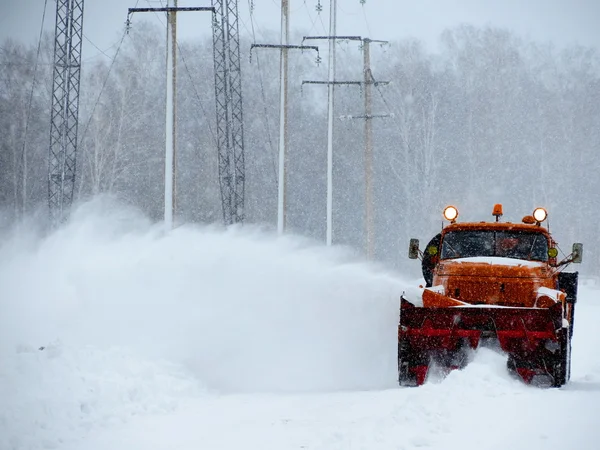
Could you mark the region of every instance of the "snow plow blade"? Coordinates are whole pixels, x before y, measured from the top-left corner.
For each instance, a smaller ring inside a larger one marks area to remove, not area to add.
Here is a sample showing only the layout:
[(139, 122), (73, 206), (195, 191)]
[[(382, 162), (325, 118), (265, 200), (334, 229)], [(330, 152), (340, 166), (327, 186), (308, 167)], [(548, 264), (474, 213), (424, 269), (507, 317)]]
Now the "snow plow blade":
[(568, 377), (569, 332), (563, 321), (563, 304), (559, 302), (549, 308), (526, 308), (483, 305), (469, 305), (449, 297), (442, 307), (422, 307), (413, 305), (403, 297), (401, 301), (400, 322), (398, 332), (398, 365), (400, 385), (417, 386), (424, 384), (431, 364), (435, 364), (446, 373), (467, 366), (469, 349), (477, 349), (482, 343), (498, 347), (508, 355), (507, 369), (519, 376), (525, 383), (541, 383), (557, 387), (564, 385)]

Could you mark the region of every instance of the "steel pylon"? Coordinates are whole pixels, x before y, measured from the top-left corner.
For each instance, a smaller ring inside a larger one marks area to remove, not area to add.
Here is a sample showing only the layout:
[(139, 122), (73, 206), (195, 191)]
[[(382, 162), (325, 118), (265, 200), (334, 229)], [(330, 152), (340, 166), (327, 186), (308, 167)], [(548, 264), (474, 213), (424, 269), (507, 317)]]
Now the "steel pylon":
[(213, 40), (215, 83), (217, 135), (219, 177), (224, 223), (227, 225), (244, 221), (244, 200), (245, 178), (242, 99), (238, 16), (238, 0), (212, 0), (212, 5), (215, 9), (213, 24)]
[(49, 207), (51, 220), (55, 225), (67, 219), (73, 198), (76, 169), (76, 160), (81, 59), (83, 16), (84, 0), (57, 0), (54, 54), (53, 87), (50, 132), (49, 161)]

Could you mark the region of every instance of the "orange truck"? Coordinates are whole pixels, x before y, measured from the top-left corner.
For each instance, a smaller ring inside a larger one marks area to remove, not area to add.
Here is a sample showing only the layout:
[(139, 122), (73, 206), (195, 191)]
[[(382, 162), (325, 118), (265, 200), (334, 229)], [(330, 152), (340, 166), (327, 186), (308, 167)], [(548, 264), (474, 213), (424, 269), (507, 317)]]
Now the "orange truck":
[(520, 223), (502, 222), (502, 205), (496, 204), (492, 210), (493, 221), (457, 223), (458, 211), (454, 206), (445, 207), (443, 216), (449, 223), (420, 251), (418, 239), (410, 239), (409, 259), (421, 259), (425, 286), (402, 294), (398, 335), (398, 362), (399, 384), (405, 386), (419, 386), (425, 382), (431, 367), (435, 365), (443, 374), (465, 367), (477, 347), (488, 346), (507, 354), (507, 369), (526, 383), (541, 386), (561, 387), (570, 379), (571, 346), (579, 272), (564, 272), (569, 263), (581, 263), (583, 247), (580, 243), (573, 244), (571, 254), (558, 261), (558, 247), (548, 229), (542, 225), (548, 216), (545, 208), (537, 208)]

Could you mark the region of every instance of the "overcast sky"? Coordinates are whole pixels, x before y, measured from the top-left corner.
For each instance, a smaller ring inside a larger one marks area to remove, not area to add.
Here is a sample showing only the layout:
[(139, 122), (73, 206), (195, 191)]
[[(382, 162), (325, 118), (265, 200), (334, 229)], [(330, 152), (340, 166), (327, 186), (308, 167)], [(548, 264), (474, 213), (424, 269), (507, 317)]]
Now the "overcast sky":
[[(577, 43), (600, 48), (600, 0), (366, 0), (363, 6), (359, 0), (338, 0), (338, 35), (347, 34), (389, 40), (407, 37), (421, 38), (433, 50), (443, 29), (463, 23), (478, 25), (490, 25), (508, 28), (525, 37), (540, 41), (552, 41), (559, 46)], [(105, 51), (106, 55), (112, 55), (120, 38), (129, 7), (161, 6), (161, 1), (145, 0), (85, 0), (83, 60), (103, 56), (98, 49)], [(0, 24), (0, 42), (8, 37), (31, 43), (37, 43), (45, 0), (0, 0), (1, 9)], [(277, 0), (239, 0), (240, 16), (240, 34), (250, 37), (251, 27), (250, 3), (254, 4), (253, 18), (258, 42), (263, 42), (262, 33), (267, 30), (279, 32), (281, 2)], [(328, 34), (329, 0), (320, 0), (323, 10), (319, 16), (315, 10), (319, 0), (290, 0), (290, 29), (315, 34)], [(184, 40), (210, 33), (210, 14), (205, 12), (181, 13), (178, 18), (179, 39)], [(56, 12), (56, 0), (48, 0), (44, 28), (53, 31)], [(148, 20), (164, 24), (164, 17), (149, 13), (139, 13), (133, 16), (133, 21)], [(210, 0), (179, 0), (179, 6), (210, 6)]]

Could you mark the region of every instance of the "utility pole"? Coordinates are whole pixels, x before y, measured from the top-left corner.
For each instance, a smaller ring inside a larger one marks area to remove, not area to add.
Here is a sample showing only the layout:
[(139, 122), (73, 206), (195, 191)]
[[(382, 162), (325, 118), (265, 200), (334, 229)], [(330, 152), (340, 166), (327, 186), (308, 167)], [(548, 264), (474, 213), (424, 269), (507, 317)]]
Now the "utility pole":
[[(308, 36), (303, 39), (328, 39), (330, 43), (339, 40), (352, 40), (361, 41), (363, 53), (363, 81), (338, 81), (334, 80), (322, 81), (305, 80), (302, 84), (327, 84), (330, 90), (336, 85), (352, 85), (361, 87), (364, 91), (364, 114), (357, 116), (346, 116), (355, 119), (363, 119), (365, 123), (365, 215), (365, 251), (368, 259), (373, 259), (374, 253), (374, 222), (373, 199), (373, 142), (372, 119), (388, 117), (386, 114), (372, 115), (372, 87), (389, 84), (389, 81), (374, 81), (370, 65), (370, 43), (374, 42), (381, 43), (387, 43), (387, 41), (374, 40), (357, 36)], [(331, 207), (332, 173), (330, 172), (332, 164), (332, 156), (328, 151), (328, 245), (331, 245), (330, 237), (331, 231), (331, 219), (330, 215)], [(331, 149), (329, 141), (328, 149)]]
[(67, 219), (73, 198), (76, 170), (76, 162), (80, 82), (83, 17), (84, 0), (57, 0), (56, 5), (56, 14), (54, 56), (52, 101), (50, 130), (48, 194), (50, 219), (54, 226)]
[[(372, 88), (374, 84), (378, 84), (373, 77), (370, 64), (370, 43), (375, 42), (384, 44), (388, 41), (375, 41), (365, 37), (362, 41), (363, 45), (364, 99), (364, 116), (352, 117), (357, 118), (364, 119), (365, 123), (365, 221), (366, 243), (366, 252), (368, 260), (372, 260), (374, 256), (374, 231), (373, 188), (373, 142), (372, 119), (376, 118), (388, 117), (389, 115), (380, 115), (374, 116), (372, 113)], [(389, 82), (381, 82), (385, 85)]]
[[(335, 74), (335, 49), (336, 39), (329, 39), (328, 72), (328, 141), (327, 164), (327, 221), (326, 244), (332, 246), (333, 226), (333, 133), (334, 129), (333, 125)], [(336, 0), (331, 0), (330, 5), (330, 21), (329, 36), (336, 36), (336, 27), (337, 5)]]
[(277, 228), (280, 235), (284, 233), (286, 228), (287, 190), (287, 155), (288, 133), (288, 49), (298, 49), (302, 50), (309, 49), (314, 50), (318, 52), (318, 47), (314, 46), (293, 45), (289, 45), (289, 0), (282, 0), (281, 9), (281, 42), (279, 45), (271, 44), (251, 44), (251, 50), (254, 48), (276, 48), (280, 49), (280, 122), (278, 167), (279, 165), (278, 182), (278, 201)]
[(372, 123), (372, 83), (373, 79), (370, 67), (370, 38), (363, 39), (364, 81), (364, 85), (365, 93), (364, 97), (365, 103), (365, 196), (365, 217), (366, 241), (367, 259), (372, 260), (374, 252), (374, 229), (373, 206), (373, 187), (372, 183), (373, 171), (373, 146)]
[(289, 43), (289, 4), (288, 0), (282, 0), (281, 13), (281, 38), (280, 67), (280, 123), (279, 146), (279, 162), (278, 197), (278, 233), (283, 234), (286, 225), (285, 216), (286, 195), (287, 169), (287, 156), (286, 152), (288, 140), (288, 52), (287, 46)]
[(166, 82), (166, 106), (165, 129), (166, 133), (165, 146), (164, 189), (164, 218), (166, 230), (172, 230), (176, 211), (176, 160), (176, 116), (177, 112), (176, 105), (176, 98), (177, 94), (176, 87), (176, 63), (177, 59), (176, 52), (177, 45), (176, 34), (176, 12), (181, 11), (210, 11), (214, 13), (214, 7), (187, 7), (179, 8), (176, 0), (167, 0), (167, 8), (129, 8), (127, 23), (130, 24), (130, 16), (136, 12), (167, 12), (167, 20)]
[(167, 0), (167, 7), (173, 6), (175, 10), (167, 12), (167, 40), (166, 71), (166, 116), (165, 165), (165, 190), (164, 215), (165, 225), (168, 230), (172, 229), (175, 212), (176, 202), (176, 103), (177, 96), (176, 83), (176, 47), (177, 43), (176, 36), (176, 16), (177, 0)]

